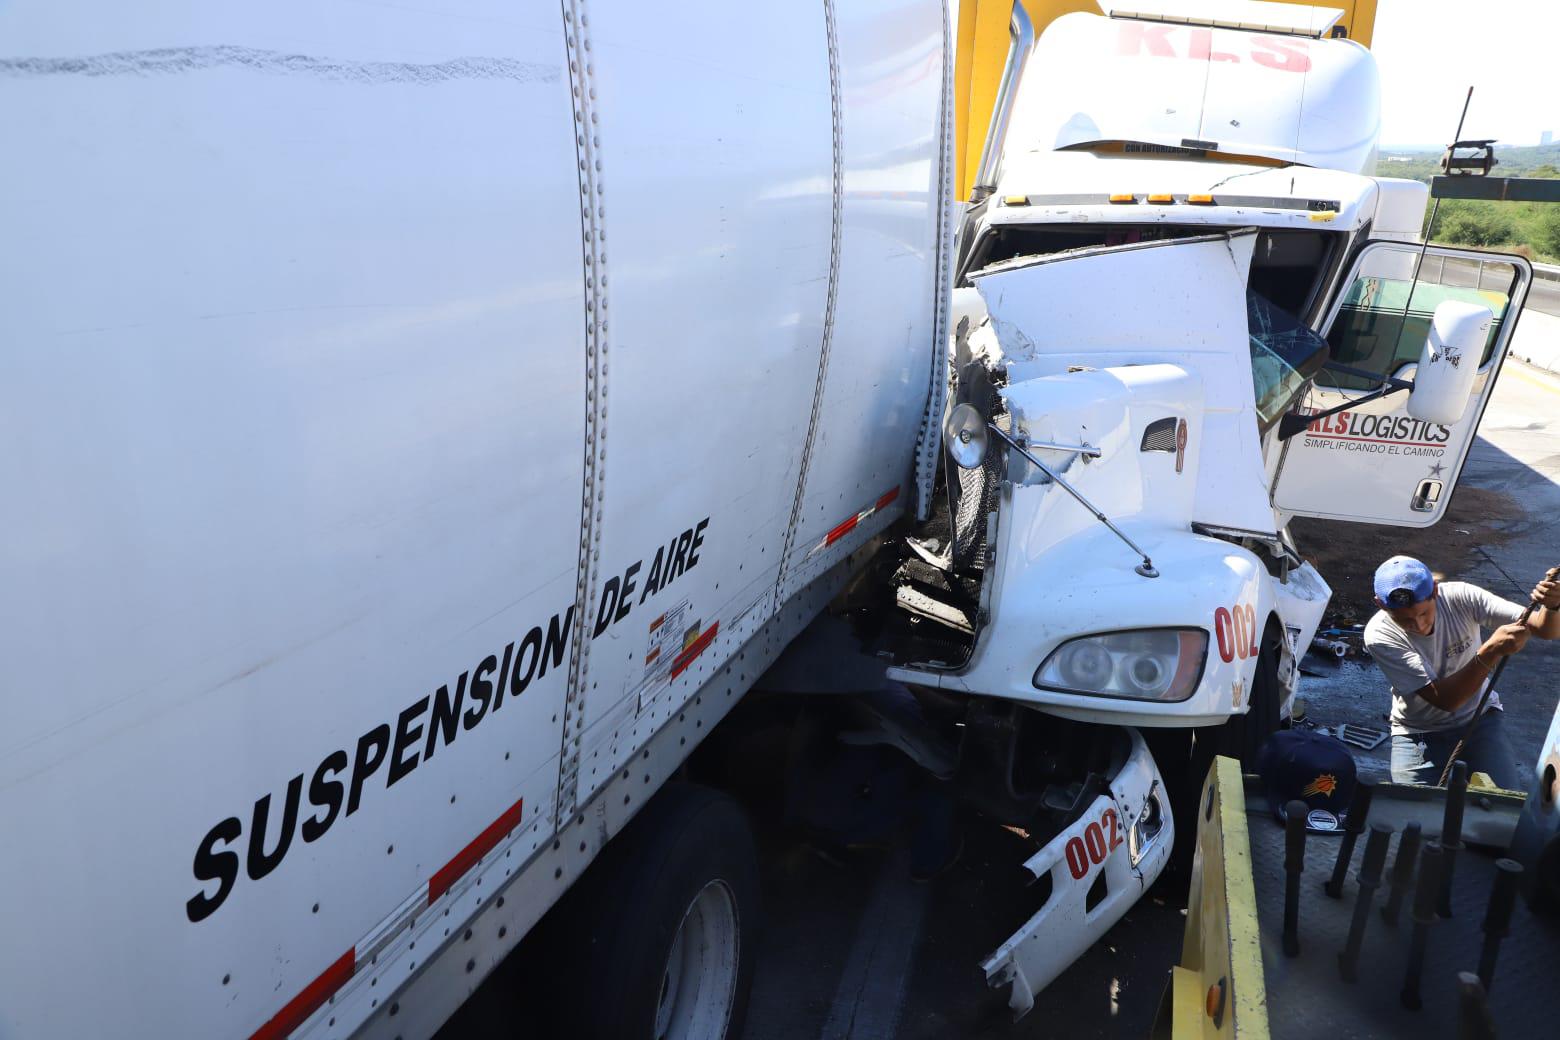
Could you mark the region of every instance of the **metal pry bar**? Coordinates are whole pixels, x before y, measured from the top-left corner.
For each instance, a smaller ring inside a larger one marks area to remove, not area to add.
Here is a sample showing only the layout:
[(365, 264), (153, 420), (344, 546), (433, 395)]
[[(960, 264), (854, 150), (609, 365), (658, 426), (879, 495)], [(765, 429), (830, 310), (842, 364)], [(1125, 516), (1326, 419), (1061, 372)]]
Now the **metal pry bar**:
[(1375, 891), (1380, 884), (1388, 847), (1393, 830), (1390, 824), (1380, 821), (1372, 821), (1362, 863), (1357, 875), (1358, 893), (1344, 950), (1339, 953), (1340, 974), (1344, 982), (1357, 982), (1359, 959), (1370, 910)]
[[(1489, 676), (1484, 680), (1482, 692), (1473, 713), (1459, 737), (1443, 768), (1437, 786), (1447, 786), (1453, 763), (1462, 753), (1467, 741), (1471, 737), (1484, 713), (1491, 696), (1511, 656), (1502, 656)], [(1517, 620), (1517, 624), (1526, 625), (1534, 611), (1542, 605), (1538, 601), (1531, 599)], [(1560, 566), (1546, 571), (1545, 580), (1553, 581), (1560, 576)]]
[(1300, 952), (1298, 928), (1300, 876), (1304, 870), (1306, 835), (1306, 818), (1309, 806), (1296, 798), (1285, 805), (1285, 872), (1286, 876), (1282, 944), (1285, 957), (1297, 957)]
[(1461, 838), (1469, 770), (1466, 762), (1459, 759), (1453, 763), (1452, 775), (1447, 790), (1440, 843), (1443, 849), (1442, 870), (1438, 901), (1438, 915), (1443, 918), (1452, 917), (1451, 894), (1456, 859), (1463, 846)]
[(1458, 1040), (1494, 1040), (1497, 1035), (1493, 1019), (1490, 1011), (1487, 991), (1476, 974), (1460, 971), (1457, 976), (1459, 993)]
[[(1070, 484), (1016, 440), (988, 420), (987, 427), (1007, 444), (1019, 452), (1053, 481), (1065, 490), (1137, 554), (1142, 558), (1142, 562), (1133, 569), (1142, 576), (1155, 579), (1160, 573), (1155, 569), (1149, 556), (1105, 515)], [(1083, 447), (1065, 447), (1058, 449), (1087, 453)]]
[(1482, 929), (1484, 933), (1479, 962), (1478, 977), (1486, 994), (1491, 990), (1494, 970), (1501, 941), (1510, 933), (1510, 924), (1520, 878), (1523, 871), (1522, 865), (1511, 859), (1503, 858), (1496, 862), (1497, 871)]
[(1344, 823), (1344, 830), (1332, 874), (1324, 884), (1324, 890), (1329, 897), (1336, 899), (1341, 898), (1346, 875), (1357, 839), (1365, 829), (1374, 790), (1372, 786), (1361, 784), (1356, 786)]
[(1430, 926), (1438, 920), (1435, 906), (1441, 872), (1442, 848), (1436, 841), (1428, 841), (1422, 848), (1412, 910), (1413, 925), (1405, 973), (1404, 985), (1400, 995), (1401, 1005), (1410, 1010), (1422, 1009), (1421, 983)]
[(1408, 822), (1399, 840), (1397, 855), (1391, 875), (1391, 884), (1387, 901), (1382, 908), (1382, 917), (1387, 924), (1396, 926), (1404, 899), (1411, 885), (1422, 836), (1422, 825), (1418, 820)]

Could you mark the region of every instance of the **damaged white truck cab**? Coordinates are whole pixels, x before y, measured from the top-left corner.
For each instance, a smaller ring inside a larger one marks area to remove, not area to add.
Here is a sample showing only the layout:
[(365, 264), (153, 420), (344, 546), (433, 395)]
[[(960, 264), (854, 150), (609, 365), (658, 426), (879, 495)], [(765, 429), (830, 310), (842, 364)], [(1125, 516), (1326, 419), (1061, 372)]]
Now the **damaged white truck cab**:
[[(1523, 258), (1419, 245), (1428, 189), (1423, 184), (1373, 176), (1379, 116), (1374, 58), (1360, 45), (1328, 36), (1337, 13), (1296, 7), (1288, 24), (1263, 4), (1259, 26), (1220, 17), (1070, 14), (1054, 21), (1031, 52), (1027, 17), (1015, 3), (1013, 47), (972, 201), (960, 227), (954, 286), (951, 413), (944, 430), (950, 498), (945, 595), (910, 562), (900, 571), (899, 605), (918, 619), (889, 674), (904, 683), (999, 698), (1067, 720), (1179, 729), (1220, 727), (1201, 747), (1248, 756), (1279, 723), (1298, 682), (1296, 658), (1311, 641), (1332, 592), (1287, 531), (1295, 514), (1422, 527), (1440, 519), (1482, 414), (1531, 277)], [(1053, 975), (1037, 917), (986, 963), (991, 984), (1011, 983), (1015, 1009)], [(1102, 909), (1096, 932), (1120, 916), (1132, 898)], [(1185, 764), (1161, 759), (1167, 783), (1175, 789)]]

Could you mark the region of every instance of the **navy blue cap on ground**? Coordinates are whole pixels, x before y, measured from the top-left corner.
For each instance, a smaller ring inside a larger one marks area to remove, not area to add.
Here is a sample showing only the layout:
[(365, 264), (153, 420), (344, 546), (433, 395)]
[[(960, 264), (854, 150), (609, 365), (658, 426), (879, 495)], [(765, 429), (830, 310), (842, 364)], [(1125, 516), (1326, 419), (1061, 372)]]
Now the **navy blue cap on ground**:
[(1356, 766), (1348, 748), (1336, 738), (1305, 730), (1281, 730), (1269, 737), (1259, 750), (1257, 761), (1258, 771), (1266, 790), (1270, 808), (1281, 823), (1287, 819), (1283, 808), (1289, 801), (1298, 799), (1308, 805), (1307, 830), (1314, 832), (1340, 832), (1356, 785)]

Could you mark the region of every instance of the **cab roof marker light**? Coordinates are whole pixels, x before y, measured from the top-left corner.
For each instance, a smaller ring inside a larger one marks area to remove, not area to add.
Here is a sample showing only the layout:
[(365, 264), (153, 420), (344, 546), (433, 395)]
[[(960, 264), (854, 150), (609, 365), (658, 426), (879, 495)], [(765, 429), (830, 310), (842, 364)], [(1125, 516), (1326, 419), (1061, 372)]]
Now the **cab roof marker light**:
[(1113, 204), (1131, 204), (1136, 202), (1136, 196), (1129, 193), (1118, 193), (1109, 195), (1109, 202)]
[(1151, 204), (1174, 204), (1174, 195), (1166, 193), (1155, 193), (1148, 195), (1146, 201)]
[(1326, 210), (1310, 213), (1309, 218), (1311, 222), (1330, 222), (1338, 216), (1337, 210)]
[(1188, 204), (1205, 205), (1212, 205), (1216, 204), (1213, 194), (1201, 193), (1195, 193), (1187, 196), (1186, 200)]
[(1006, 195), (1003, 200), (1004, 204), (1008, 206), (1025, 206), (1029, 204), (1029, 197), (1026, 195)]

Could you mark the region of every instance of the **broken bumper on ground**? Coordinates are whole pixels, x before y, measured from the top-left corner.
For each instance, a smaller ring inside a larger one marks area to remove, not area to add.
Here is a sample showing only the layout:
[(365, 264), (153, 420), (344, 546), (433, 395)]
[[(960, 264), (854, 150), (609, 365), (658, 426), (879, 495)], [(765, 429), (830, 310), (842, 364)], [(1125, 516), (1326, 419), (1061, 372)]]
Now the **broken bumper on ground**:
[(1173, 825), (1156, 766), (1140, 734), (1130, 730), (1132, 748), (1125, 764), (1110, 783), (1110, 795), (1102, 795), (1073, 823), (1023, 864), (1039, 884), (1049, 877), (1050, 895), (1039, 910), (982, 963), (990, 987), (1010, 986), (1008, 1004), (1019, 1017), (1032, 1008), (1034, 996), (1101, 937), (1145, 892), (1166, 865), (1174, 837)]

